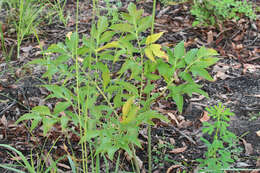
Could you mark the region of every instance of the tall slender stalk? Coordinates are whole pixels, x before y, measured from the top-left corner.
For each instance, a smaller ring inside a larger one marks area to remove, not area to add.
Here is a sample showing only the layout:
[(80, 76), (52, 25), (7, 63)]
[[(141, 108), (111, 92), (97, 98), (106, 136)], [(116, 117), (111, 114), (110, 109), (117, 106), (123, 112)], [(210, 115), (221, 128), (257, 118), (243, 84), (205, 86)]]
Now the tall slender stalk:
[[(152, 148), (151, 144), (152, 140), (151, 142), (151, 125), (148, 124), (148, 173), (152, 173), (152, 155), (151, 146)], [(153, 5), (152, 20), (151, 31), (151, 35), (153, 34), (154, 30), (155, 13), (156, 7), (156, 0), (153, 0)]]
[[(78, 48), (77, 50), (78, 44), (78, 38), (77, 38), (76, 37), (76, 42), (73, 53), (74, 52), (76, 52), (72, 55), (75, 61), (76, 69), (76, 86), (77, 104), (77, 109), (79, 122), (80, 136), (83, 136), (83, 133), (85, 133), (86, 128), (82, 127), (82, 121), (80, 98), (79, 88), (80, 88), (79, 70), (80, 69), (78, 59)], [(87, 149), (86, 142), (82, 142), (84, 143), (81, 143), (82, 155), (82, 165), (83, 171), (84, 173), (87, 172), (88, 169), (87, 168)], [(75, 31), (78, 37), (78, 32), (79, 7), (79, 0), (77, 0), (76, 5), (76, 26)], [(85, 122), (84, 124), (86, 124)]]

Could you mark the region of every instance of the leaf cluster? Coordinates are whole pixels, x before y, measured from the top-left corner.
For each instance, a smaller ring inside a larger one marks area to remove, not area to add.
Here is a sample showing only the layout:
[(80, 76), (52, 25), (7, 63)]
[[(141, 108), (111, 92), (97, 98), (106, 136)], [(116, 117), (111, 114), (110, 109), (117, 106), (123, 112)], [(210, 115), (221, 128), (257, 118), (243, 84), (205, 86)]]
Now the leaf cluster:
[(191, 14), (195, 16), (196, 18), (194, 22), (193, 23), (194, 26), (201, 25), (206, 26), (211, 25), (223, 24), (221, 23), (227, 20), (233, 19), (237, 20), (240, 19), (241, 15), (245, 15), (245, 16), (250, 18), (251, 19), (256, 19), (256, 15), (252, 7), (252, 3), (248, 2), (249, 1), (228, 0), (195, 0), (193, 5), (192, 6), (191, 10)]

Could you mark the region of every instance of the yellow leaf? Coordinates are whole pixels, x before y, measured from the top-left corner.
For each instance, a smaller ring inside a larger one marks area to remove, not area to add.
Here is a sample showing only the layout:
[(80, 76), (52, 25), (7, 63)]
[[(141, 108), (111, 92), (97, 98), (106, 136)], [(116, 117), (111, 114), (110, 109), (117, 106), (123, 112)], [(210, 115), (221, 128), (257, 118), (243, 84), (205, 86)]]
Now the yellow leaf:
[(155, 58), (154, 58), (152, 50), (148, 47), (147, 48), (146, 47), (144, 51), (145, 53), (145, 54), (151, 61), (155, 62)]
[(161, 50), (161, 45), (157, 44), (152, 44), (151, 43), (150, 48), (155, 56), (157, 56), (157, 57), (166, 59), (168, 62), (168, 56), (165, 52)]
[(112, 41), (114, 42), (108, 43), (102, 47), (97, 49), (96, 51), (98, 52), (102, 50), (110, 48), (114, 48), (119, 47), (119, 45), (118, 41)]
[(123, 116), (123, 120), (127, 118), (126, 117), (128, 113), (130, 110), (131, 106), (133, 103), (135, 97), (134, 96), (130, 98), (129, 98), (125, 104), (123, 106), (122, 110)]
[(127, 115), (127, 117), (122, 116), (124, 117), (123, 118), (121, 122), (123, 124), (128, 124), (134, 121), (136, 118), (137, 113), (139, 109), (137, 106), (135, 106), (132, 108), (131, 109)]
[(70, 41), (70, 38), (72, 34), (72, 32), (68, 32), (66, 35), (66, 36)]
[(148, 45), (155, 42), (156, 41), (161, 37), (164, 32), (159, 32), (161, 33), (153, 34), (147, 37), (146, 41), (146, 45)]

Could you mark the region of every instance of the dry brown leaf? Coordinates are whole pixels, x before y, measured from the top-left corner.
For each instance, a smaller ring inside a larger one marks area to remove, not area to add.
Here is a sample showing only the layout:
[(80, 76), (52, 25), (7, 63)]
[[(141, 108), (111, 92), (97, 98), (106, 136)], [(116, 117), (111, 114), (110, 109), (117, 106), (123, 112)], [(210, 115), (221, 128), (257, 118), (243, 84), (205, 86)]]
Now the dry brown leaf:
[(176, 143), (177, 142), (173, 139), (175, 138), (170, 138), (169, 140), (172, 145), (175, 145)]
[(187, 148), (187, 146), (185, 146), (183, 147), (174, 149), (170, 151), (169, 152), (169, 153), (176, 154), (184, 152)]
[(209, 118), (208, 113), (207, 111), (203, 111), (203, 115), (200, 119), (201, 122), (206, 122), (210, 120), (210, 116)]
[(260, 137), (260, 130), (256, 132), (257, 136)]
[(1, 85), (0, 88), (0, 92), (4, 90), (4, 89)]
[(6, 118), (4, 114), (0, 120), (0, 121), (6, 128), (8, 125), (8, 123)]
[(214, 32), (210, 31), (208, 32), (207, 33), (207, 43), (209, 44), (213, 42), (213, 33)]
[(172, 165), (172, 166), (168, 168), (166, 173), (170, 173), (173, 172), (173, 169), (178, 168), (182, 167), (180, 166), (182, 165)]
[(246, 140), (242, 139), (243, 143), (245, 147), (245, 154), (250, 155), (253, 153), (253, 149), (252, 144), (248, 143)]
[(168, 114), (172, 121), (173, 120), (178, 126), (179, 122), (176, 117), (173, 113), (168, 113)]

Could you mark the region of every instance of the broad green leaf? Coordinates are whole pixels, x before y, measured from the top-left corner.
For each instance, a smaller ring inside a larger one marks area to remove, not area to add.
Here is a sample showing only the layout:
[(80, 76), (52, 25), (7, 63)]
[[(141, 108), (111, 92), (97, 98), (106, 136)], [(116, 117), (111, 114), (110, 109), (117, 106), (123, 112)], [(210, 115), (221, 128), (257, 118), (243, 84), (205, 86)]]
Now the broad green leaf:
[(123, 116), (123, 120), (126, 119), (127, 115), (129, 112), (132, 105), (134, 101), (135, 97), (134, 96), (130, 98), (129, 98), (125, 104), (123, 105), (122, 112)]
[(167, 47), (166, 46), (167, 54), (169, 57), (169, 63), (172, 65), (174, 65), (175, 61), (174, 54), (173, 56), (173, 51)]
[(103, 85), (104, 90), (108, 85), (110, 82), (110, 73), (108, 68), (105, 68), (107, 69), (102, 72), (102, 76), (103, 82), (102, 80)]
[(37, 106), (32, 108), (32, 112), (39, 113), (39, 115), (51, 115), (49, 108), (46, 106)]
[(206, 68), (216, 63), (219, 59), (220, 58), (216, 58), (211, 57), (207, 58), (201, 58), (200, 61), (199, 61), (195, 63), (194, 62), (194, 66), (198, 67), (199, 68)]
[(180, 58), (178, 62), (177, 60), (177, 63), (175, 67), (176, 68), (178, 69), (186, 67), (186, 64), (184, 59), (182, 58), (181, 60)]
[(152, 44), (151, 43), (150, 48), (155, 56), (157, 56), (157, 57), (165, 59), (167, 62), (168, 60), (168, 56), (165, 52), (161, 50), (161, 45), (159, 44)]
[(137, 123), (140, 124), (144, 123), (152, 125), (155, 124), (152, 122), (152, 118), (153, 120), (154, 118), (162, 120), (166, 122), (169, 122), (169, 120), (164, 116), (155, 111), (151, 110), (148, 110), (148, 111), (141, 113), (137, 116)]
[(190, 73), (183, 71), (184, 72), (180, 72), (179, 75), (180, 78), (190, 83), (193, 83), (194, 82)]
[(146, 45), (149, 45), (155, 42), (162, 36), (164, 32), (160, 32), (160, 33), (153, 34), (147, 37), (146, 41)]
[(101, 16), (98, 21), (97, 25), (98, 35), (102, 34), (107, 28), (108, 26), (108, 21), (106, 17), (105, 16)]
[(98, 52), (105, 49), (112, 48), (117, 48), (121, 46), (119, 45), (118, 41), (113, 41), (109, 43), (108, 43), (102, 47), (97, 49), (96, 51)]
[(169, 81), (173, 74), (173, 72), (168, 64), (164, 62), (159, 62), (157, 67), (160, 74), (161, 75), (165, 78), (166, 82)]
[(136, 24), (138, 24), (138, 28), (137, 29), (138, 33), (146, 31), (150, 26), (151, 28), (152, 18), (151, 16), (148, 16), (144, 17), (137, 21), (139, 22)]
[(98, 130), (87, 130), (83, 137), (82, 136), (79, 143), (83, 143), (84, 142), (89, 141), (94, 138), (98, 137), (100, 135), (100, 131)]
[(187, 65), (188, 63), (188, 65), (195, 61), (197, 59), (197, 55), (196, 57), (198, 50), (199, 49), (193, 49), (189, 51), (188, 51), (186, 55), (185, 56), (185, 61)]
[(143, 92), (147, 94), (150, 94), (155, 87), (155, 85), (153, 84), (147, 84), (144, 89)]
[(139, 63), (131, 60), (126, 60), (124, 64), (122, 66), (118, 73), (121, 75), (126, 72), (130, 69), (131, 70), (131, 74), (130, 79), (136, 78), (134, 79), (136, 79), (140, 77), (141, 76), (137, 76), (141, 74), (142, 70), (141, 66), (138, 64)]
[(175, 46), (174, 51), (174, 56), (176, 59), (180, 59), (184, 57), (185, 56), (185, 52), (184, 41), (183, 41), (179, 43)]
[(182, 84), (178, 86), (170, 86), (168, 87), (169, 91), (170, 91), (169, 96), (173, 98), (174, 102), (175, 101), (179, 112), (182, 112), (183, 106), (183, 95), (182, 97), (183, 91), (182, 92), (183, 88), (183, 86), (186, 84)]
[(32, 122), (31, 124), (30, 131), (34, 130), (39, 124), (42, 119), (39, 115), (38, 117), (35, 117)]
[(132, 93), (137, 96), (138, 94), (138, 90), (136, 86), (128, 82), (122, 81), (116, 81), (116, 84), (118, 84), (124, 89), (131, 93)]
[(214, 56), (218, 55), (217, 51), (213, 49), (208, 49), (203, 46), (204, 47), (202, 47), (199, 49), (197, 54), (198, 58), (202, 58), (202, 57), (206, 58), (210, 56)]
[(66, 46), (68, 47), (70, 51), (74, 53), (76, 49), (77, 48), (78, 48), (79, 37), (78, 33), (74, 32), (73, 32), (70, 37), (70, 39), (68, 38), (65, 39)]
[(130, 15), (131, 16), (135, 16), (137, 11), (136, 6), (135, 4), (131, 2), (128, 6), (128, 8), (127, 8)]
[(121, 15), (122, 18), (127, 21), (131, 24), (133, 24), (133, 17), (131, 16), (127, 13), (122, 12)]
[(195, 66), (192, 66), (191, 69), (192, 74), (195, 76), (197, 76), (197, 75), (202, 77), (210, 81), (214, 80), (213, 79), (208, 72), (208, 71), (202, 68), (199, 68)]
[(58, 102), (55, 106), (53, 113), (55, 115), (60, 113), (61, 112), (65, 111), (71, 104), (72, 103), (66, 102)]
[(182, 113), (183, 107), (183, 96), (181, 94), (177, 94), (175, 95), (171, 95), (177, 106), (179, 112)]
[(67, 50), (66, 46), (62, 43), (57, 43), (59, 44), (52, 44), (51, 47), (50, 45), (46, 51), (43, 51), (43, 53), (56, 53), (67, 54), (68, 53)]
[(204, 91), (199, 88), (203, 87), (195, 83), (190, 83), (186, 84), (183, 88), (183, 92), (188, 94), (190, 96), (194, 93), (198, 93), (206, 97), (208, 97), (208, 94)]
[(37, 113), (29, 113), (22, 115), (15, 123), (17, 124), (22, 121), (26, 120), (35, 119), (41, 118), (41, 116)]
[(105, 32), (100, 36), (100, 40), (99, 43), (109, 42), (116, 33), (117, 32), (111, 31), (107, 31)]
[(131, 33), (134, 32), (134, 27), (131, 25), (127, 23), (123, 23), (119, 24), (115, 24), (110, 27), (110, 29), (117, 31), (123, 32), (127, 32)]
[(48, 132), (53, 126), (57, 121), (56, 119), (51, 118), (47, 117), (43, 117), (42, 119), (43, 125), (43, 135), (46, 136)]
[(67, 125), (70, 119), (68, 116), (64, 115), (62, 115), (60, 119), (61, 127), (62, 127), (62, 131), (65, 131), (67, 129)]
[(113, 59), (113, 63), (116, 63), (119, 59), (120, 56), (124, 54), (126, 54), (126, 50), (124, 49), (120, 49), (122, 50), (116, 51), (116, 52)]
[(153, 55), (153, 51), (148, 47), (147, 46), (144, 50), (145, 54), (151, 61), (155, 62), (155, 59)]
[(100, 60), (113, 60), (114, 58), (113, 54), (114, 50), (107, 49), (103, 51), (99, 53), (98, 52), (98, 56)]
[(134, 53), (134, 52), (138, 52), (135, 48), (130, 41), (124, 39), (124, 37), (119, 40), (119, 45), (120, 43), (121, 47), (125, 48), (127, 50), (127, 54), (131, 54), (130, 55)]

